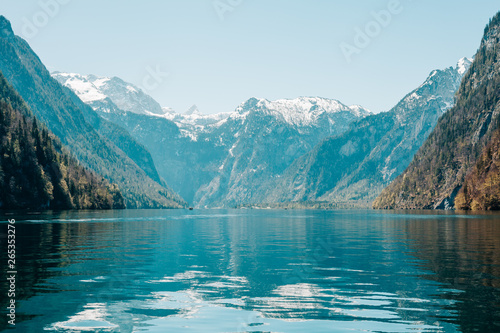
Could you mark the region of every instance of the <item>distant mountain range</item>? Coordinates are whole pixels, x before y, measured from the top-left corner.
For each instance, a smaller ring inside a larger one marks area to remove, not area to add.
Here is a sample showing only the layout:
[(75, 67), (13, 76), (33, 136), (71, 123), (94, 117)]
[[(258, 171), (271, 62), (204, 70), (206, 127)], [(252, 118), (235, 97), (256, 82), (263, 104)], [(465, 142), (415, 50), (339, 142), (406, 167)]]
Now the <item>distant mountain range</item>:
[[(99, 191), (88, 190), (99, 195), (95, 200), (105, 206), (114, 197), (118, 207), (121, 196), (127, 208), (181, 208), (188, 204), (200, 207), (234, 207), (250, 205), (299, 206), (348, 203), (369, 207), (375, 198), (374, 208), (433, 208), (500, 209), (500, 158), (495, 151), (500, 144), (500, 115), (499, 105), (500, 69), (497, 61), (500, 51), (500, 13), (488, 25), (476, 59), (462, 58), (456, 66), (433, 71), (421, 85), (409, 93), (390, 111), (376, 114), (360, 106), (349, 106), (333, 99), (310, 97), (274, 100), (250, 98), (233, 111), (210, 115), (202, 114), (195, 104), (183, 114), (162, 106), (139, 88), (121, 79), (57, 72), (50, 74), (26, 42), (13, 34), (9, 21), (0, 15), (0, 69), (12, 90), (8, 95), (19, 94), (35, 117), (61, 140), (60, 154), (67, 148), (79, 162), (70, 162), (75, 171), (78, 163), (89, 169), (84, 172)], [(75, 200), (74, 207), (89, 206), (87, 201)]]
[[(105, 90), (127, 94), (134, 86), (121, 80), (54, 72), (53, 77), (66, 86), (71, 88), (104, 118), (126, 129), (151, 152), (160, 174), (170, 186), (188, 201), (199, 207), (231, 207), (251, 204), (297, 202), (336, 202), (357, 201), (367, 205), (398, 175), (407, 167), (413, 156), (435, 126), (439, 117), (455, 104), (454, 97), (463, 76), (471, 64), (471, 59), (462, 58), (456, 67), (433, 71), (424, 83), (406, 96), (391, 111), (375, 115), (361, 106), (347, 106), (336, 100), (306, 97), (289, 100), (270, 101), (263, 99), (252, 98), (243, 103), (232, 112), (212, 115), (202, 115), (195, 105), (183, 115), (168, 108), (154, 114), (143, 108), (134, 109), (134, 105), (145, 105), (138, 101), (121, 108), (117, 104), (127, 98), (118, 94), (108, 95)], [(160, 110), (158, 103), (150, 109)], [(88, 82), (98, 82), (88, 88)]]
[(397, 178), (374, 202), (374, 208), (425, 209), (469, 209), (480, 210), (500, 208), (500, 185), (499, 160), (497, 148), (499, 146), (500, 114), (500, 12), (491, 21), (485, 30), (484, 36), (471, 68), (466, 74), (458, 92), (456, 105), (440, 119), (432, 133), (420, 149), (406, 171)]
[[(107, 95), (105, 90), (128, 94), (128, 90), (135, 87), (131, 84), (123, 84), (122, 80), (55, 72), (53, 77), (79, 95), (102, 117), (126, 129), (151, 152), (161, 177), (178, 193), (189, 202), (201, 207), (230, 207), (257, 200), (257, 192), (262, 191), (273, 178), (278, 176), (296, 159), (307, 152), (323, 139), (344, 132), (350, 123), (372, 113), (359, 106), (349, 107), (335, 100), (320, 98), (303, 98), (273, 101), (253, 98), (239, 106), (234, 112), (211, 115), (202, 115), (195, 106), (182, 115), (164, 107), (162, 114), (147, 112), (142, 108), (133, 112), (133, 105), (144, 105), (138, 101), (127, 107), (119, 107), (117, 103), (126, 99), (118, 94)], [(155, 110), (161, 109), (156, 102)], [(247, 195), (241, 194), (243, 188)]]

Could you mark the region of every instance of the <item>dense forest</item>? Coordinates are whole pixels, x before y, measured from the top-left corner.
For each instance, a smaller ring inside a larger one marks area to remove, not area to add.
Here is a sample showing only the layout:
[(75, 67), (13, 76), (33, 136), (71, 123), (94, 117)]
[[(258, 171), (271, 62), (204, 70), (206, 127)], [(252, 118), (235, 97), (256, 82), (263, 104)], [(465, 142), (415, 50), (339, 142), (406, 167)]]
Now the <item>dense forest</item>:
[(472, 209), (493, 209), (497, 207), (492, 203), (480, 202), (487, 199), (489, 192), (495, 190), (493, 185), (486, 190), (473, 187), (482, 187), (481, 183), (473, 185), (474, 179), (489, 182), (494, 171), (495, 157), (492, 149), (498, 146), (494, 142), (500, 123), (500, 12), (490, 22), (486, 28), (483, 40), (469, 71), (465, 76), (458, 93), (456, 105), (441, 118), (433, 132), (421, 148), (406, 171), (395, 180), (374, 202), (374, 208), (425, 209), (438, 208), (442, 209), (455, 208), (455, 200), (458, 194), (457, 208)]
[(67, 153), (58, 139), (34, 117), (22, 99), (6, 80), (0, 71), (0, 209), (111, 209), (124, 208), (124, 200), (116, 185), (111, 185), (101, 177), (79, 165), (78, 161)]

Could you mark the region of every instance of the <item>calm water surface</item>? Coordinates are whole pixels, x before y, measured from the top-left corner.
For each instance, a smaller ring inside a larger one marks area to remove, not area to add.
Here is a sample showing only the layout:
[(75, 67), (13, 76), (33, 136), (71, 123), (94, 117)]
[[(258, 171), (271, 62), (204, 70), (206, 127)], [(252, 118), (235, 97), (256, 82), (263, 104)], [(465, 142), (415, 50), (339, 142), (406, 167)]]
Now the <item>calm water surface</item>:
[[(456, 215), (452, 213), (421, 212), (407, 213), (364, 211), (144, 211), (66, 212), (37, 215), (15, 215), (17, 235), (17, 332), (363, 332), (500, 332), (500, 215)], [(6, 216), (0, 223), (2, 310), (9, 304), (6, 294)], [(10, 331), (5, 313), (0, 320), (0, 331)]]

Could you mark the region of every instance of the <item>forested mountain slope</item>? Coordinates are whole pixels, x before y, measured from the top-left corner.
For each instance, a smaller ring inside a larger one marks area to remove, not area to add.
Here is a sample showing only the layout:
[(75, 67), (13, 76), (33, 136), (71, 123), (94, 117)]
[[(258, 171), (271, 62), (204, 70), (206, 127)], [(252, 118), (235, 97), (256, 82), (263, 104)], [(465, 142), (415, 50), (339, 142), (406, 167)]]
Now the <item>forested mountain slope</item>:
[(64, 152), (60, 141), (43, 125), (34, 117), (22, 99), (8, 83), (0, 71), (0, 209), (111, 209), (124, 208), (124, 200), (116, 185), (110, 185), (106, 180), (80, 165), (74, 158), (69, 156), (68, 152)]
[[(185, 205), (183, 200), (167, 187), (161, 185), (150, 156), (143, 147), (130, 137), (127, 132), (102, 119), (89, 107), (85, 105), (70, 91), (61, 86), (57, 81), (53, 79), (38, 57), (24, 40), (14, 35), (9, 21), (0, 15), (0, 68), (7, 80), (17, 91), (25, 101), (37, 118), (49, 128), (75, 155), (82, 164), (119, 186), (128, 208), (157, 208), (180, 207)], [(140, 164), (147, 164), (148, 168), (141, 169)], [(132, 155), (135, 151), (138, 155), (132, 158), (128, 154)]]

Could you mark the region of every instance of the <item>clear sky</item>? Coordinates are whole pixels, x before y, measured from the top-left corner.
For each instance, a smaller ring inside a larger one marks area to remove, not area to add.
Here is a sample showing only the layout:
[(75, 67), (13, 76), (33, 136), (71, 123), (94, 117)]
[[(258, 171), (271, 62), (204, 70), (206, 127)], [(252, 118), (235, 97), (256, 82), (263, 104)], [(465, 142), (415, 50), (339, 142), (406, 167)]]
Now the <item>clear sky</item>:
[[(360, 104), (376, 112), (389, 110), (405, 95), (423, 82), (431, 70), (454, 66), (460, 57), (475, 55), (487, 21), (500, 9), (499, 0), (457, 0), (347, 0), (343, 1), (327, 0), (78, 0), (0, 0), (0, 13), (10, 19), (16, 34), (24, 36), (50, 70), (119, 77), (142, 87), (161, 104), (183, 112), (195, 103), (203, 113), (228, 112), (250, 97), (273, 99), (306, 96), (318, 96), (337, 99), (346, 104)], [(360, 36), (359, 31), (369, 31), (369, 36)], [(381, 13), (377, 21), (372, 12)]]

